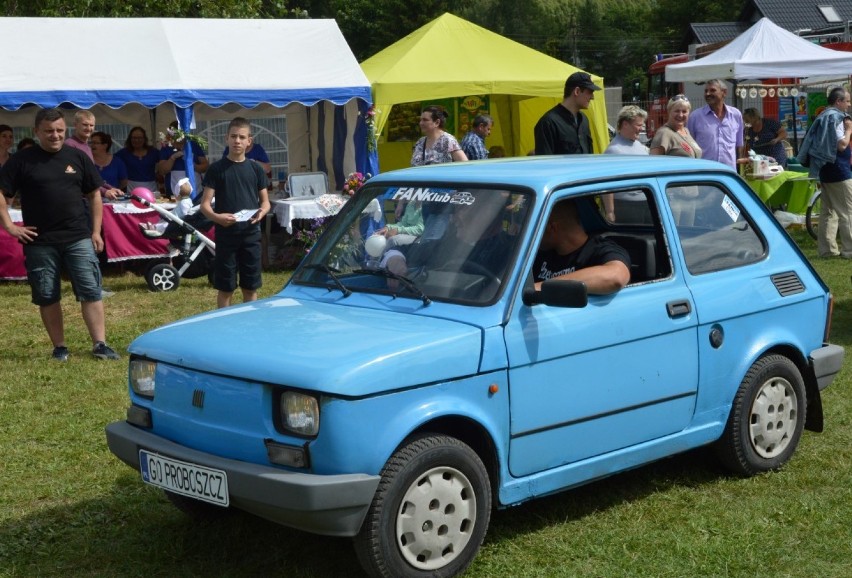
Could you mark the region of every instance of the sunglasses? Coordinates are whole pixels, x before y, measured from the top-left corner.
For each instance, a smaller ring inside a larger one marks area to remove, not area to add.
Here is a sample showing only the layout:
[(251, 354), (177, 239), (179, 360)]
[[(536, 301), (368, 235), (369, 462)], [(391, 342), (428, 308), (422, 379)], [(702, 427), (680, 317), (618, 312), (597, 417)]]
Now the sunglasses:
[(687, 101), (688, 103), (688, 98), (686, 95), (682, 94), (678, 94), (674, 96), (670, 99), (674, 102), (681, 101)]

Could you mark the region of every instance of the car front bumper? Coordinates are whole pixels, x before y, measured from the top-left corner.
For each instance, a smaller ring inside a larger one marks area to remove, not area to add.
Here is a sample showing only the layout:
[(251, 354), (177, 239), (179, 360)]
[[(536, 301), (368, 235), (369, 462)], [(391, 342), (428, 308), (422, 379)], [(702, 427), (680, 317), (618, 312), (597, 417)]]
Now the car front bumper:
[(379, 482), (379, 476), (362, 474), (318, 475), (286, 471), (277, 468), (223, 458), (174, 443), (120, 420), (106, 426), (107, 443), (111, 452), (134, 469), (140, 472), (139, 455), (140, 449), (199, 465), (226, 471), (231, 506), (287, 526), (318, 534), (337, 536), (353, 536), (357, 534), (372, 500)]

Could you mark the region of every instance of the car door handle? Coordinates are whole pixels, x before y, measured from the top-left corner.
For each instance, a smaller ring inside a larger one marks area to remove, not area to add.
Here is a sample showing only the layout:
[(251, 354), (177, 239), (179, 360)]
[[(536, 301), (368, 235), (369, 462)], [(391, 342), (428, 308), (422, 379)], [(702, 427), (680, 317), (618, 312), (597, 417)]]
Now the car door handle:
[(666, 304), (668, 315), (672, 318), (679, 317), (687, 315), (691, 312), (691, 306), (689, 300), (680, 300), (676, 301), (672, 301)]

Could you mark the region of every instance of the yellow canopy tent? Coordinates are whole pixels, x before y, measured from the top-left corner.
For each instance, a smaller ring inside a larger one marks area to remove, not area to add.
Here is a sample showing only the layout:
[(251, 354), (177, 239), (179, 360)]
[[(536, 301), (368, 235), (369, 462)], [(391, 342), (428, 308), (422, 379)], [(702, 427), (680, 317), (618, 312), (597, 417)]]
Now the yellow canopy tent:
[[(508, 156), (523, 156), (534, 148), (533, 128), (541, 115), (561, 101), (566, 78), (579, 69), (451, 14), (446, 13), (363, 62), (361, 67), (372, 85), (377, 133), (382, 135), (379, 141), (379, 158), (382, 171), (410, 165), (412, 141), (393, 142), (394, 138), (388, 139), (387, 122), (393, 107), (403, 103), (419, 102), (425, 105), (439, 99), (487, 96), (489, 113), (495, 120), (495, 126), (486, 146), (503, 145)], [(602, 152), (609, 142), (603, 91), (599, 91), (585, 114), (589, 117), (595, 152)], [(603, 87), (603, 78), (592, 75), (594, 82)]]

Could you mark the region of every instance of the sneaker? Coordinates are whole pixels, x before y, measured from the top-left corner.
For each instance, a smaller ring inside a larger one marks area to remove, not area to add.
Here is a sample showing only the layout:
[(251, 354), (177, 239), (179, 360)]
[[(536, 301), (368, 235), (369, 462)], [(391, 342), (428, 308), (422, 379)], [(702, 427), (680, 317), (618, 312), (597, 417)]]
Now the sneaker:
[(66, 346), (58, 346), (54, 347), (51, 358), (57, 361), (64, 362), (68, 361), (69, 356), (69, 352)]
[(115, 295), (115, 292), (114, 292), (104, 287), (101, 288), (101, 293), (102, 299), (111, 297)]
[(168, 255), (170, 258), (174, 258), (180, 255), (182, 251), (170, 243), (167, 247)]
[(93, 357), (103, 360), (119, 360), (120, 356), (110, 347), (103, 342), (97, 342), (94, 346), (92, 351)]

